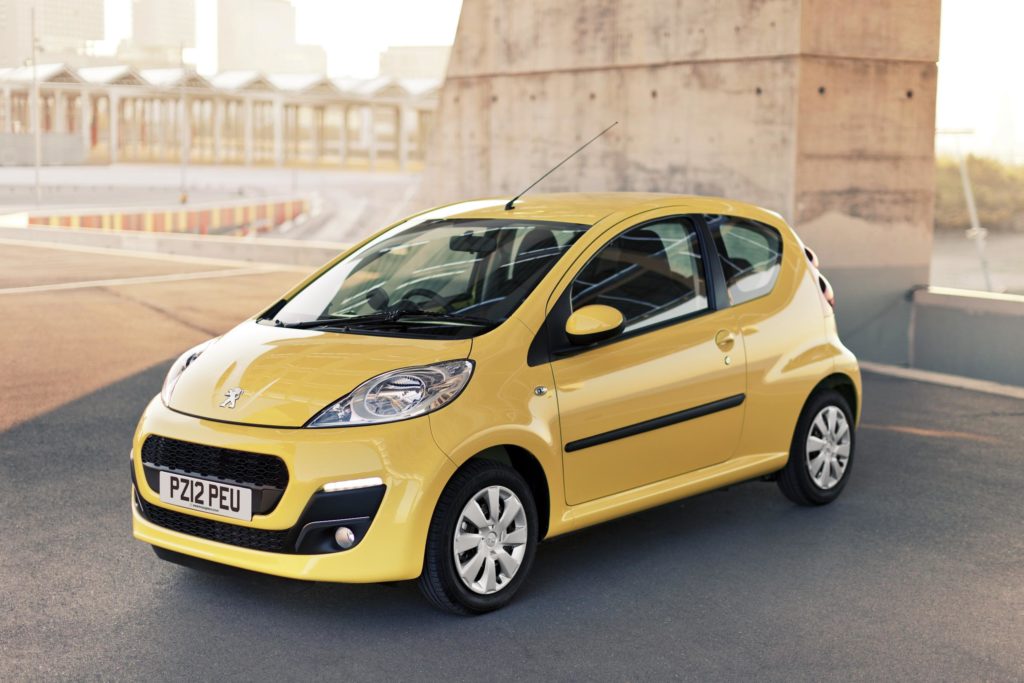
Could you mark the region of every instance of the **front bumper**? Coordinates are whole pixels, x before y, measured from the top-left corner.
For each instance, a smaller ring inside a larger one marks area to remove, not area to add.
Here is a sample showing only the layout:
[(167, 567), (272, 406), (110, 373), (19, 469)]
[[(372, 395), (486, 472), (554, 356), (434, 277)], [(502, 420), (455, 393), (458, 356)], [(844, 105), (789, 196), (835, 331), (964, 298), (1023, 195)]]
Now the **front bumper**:
[[(428, 525), (437, 499), (456, 467), (435, 444), (426, 418), (384, 425), (333, 429), (283, 429), (221, 423), (179, 414), (164, 407), (157, 397), (148, 406), (137, 429), (133, 446), (132, 471), (138, 500), (133, 503), (133, 534), (137, 539), (159, 547), (211, 561), (284, 577), (318, 581), (371, 582), (412, 579), (420, 575)], [(287, 487), (274, 507), (266, 514), (255, 514), (249, 523), (163, 504), (147, 480), (140, 455), (144, 441), (152, 435), (227, 449), (277, 456), (285, 462), (289, 476)], [(297, 539), (310, 520), (330, 518), (333, 511), (366, 509), (366, 498), (374, 493), (365, 488), (359, 496), (324, 494), (321, 490), (326, 483), (376, 477), (383, 481), (383, 497), (359, 533), (359, 543), (348, 550), (331, 552), (327, 544)], [(180, 521), (181, 514), (201, 525), (205, 538), (176, 530), (191, 528), (168, 520)], [(280, 538), (282, 546), (235, 542), (235, 538)], [(233, 541), (227, 544), (210, 538)], [(335, 501), (324, 508), (323, 501)]]

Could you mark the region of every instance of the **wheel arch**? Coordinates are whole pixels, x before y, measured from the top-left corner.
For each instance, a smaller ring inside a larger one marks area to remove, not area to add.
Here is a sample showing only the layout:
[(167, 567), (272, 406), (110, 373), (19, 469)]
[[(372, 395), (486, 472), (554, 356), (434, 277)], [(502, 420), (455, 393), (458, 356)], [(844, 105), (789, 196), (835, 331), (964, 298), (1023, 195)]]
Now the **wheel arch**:
[(538, 458), (525, 448), (510, 444), (504, 444), (489, 447), (473, 455), (460, 465), (460, 471), (468, 463), (479, 460), (490, 460), (510, 466), (522, 476), (529, 486), (537, 507), (540, 536), (541, 541), (548, 533), (551, 511), (551, 494), (548, 478)]
[(842, 372), (837, 372), (829, 375), (820, 381), (809, 393), (801, 410), (801, 414), (814, 395), (823, 389), (831, 389), (836, 391), (845, 398), (853, 413), (854, 424), (859, 423), (860, 411), (860, 401), (856, 383), (852, 377)]

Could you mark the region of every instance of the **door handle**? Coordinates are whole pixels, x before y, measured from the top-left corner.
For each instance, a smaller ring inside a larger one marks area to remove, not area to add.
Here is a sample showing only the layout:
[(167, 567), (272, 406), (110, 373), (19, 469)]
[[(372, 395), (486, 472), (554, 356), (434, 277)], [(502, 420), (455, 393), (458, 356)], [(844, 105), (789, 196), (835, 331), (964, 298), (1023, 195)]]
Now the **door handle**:
[(719, 330), (715, 336), (715, 344), (724, 352), (731, 351), (735, 343), (735, 336), (731, 331), (725, 330)]

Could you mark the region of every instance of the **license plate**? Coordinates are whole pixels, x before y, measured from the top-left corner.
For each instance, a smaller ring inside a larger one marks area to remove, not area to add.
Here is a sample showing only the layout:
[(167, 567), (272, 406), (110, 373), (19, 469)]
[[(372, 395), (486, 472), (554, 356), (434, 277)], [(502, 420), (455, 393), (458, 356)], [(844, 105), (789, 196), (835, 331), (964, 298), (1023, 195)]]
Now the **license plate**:
[(237, 519), (249, 521), (252, 517), (252, 490), (245, 488), (161, 471), (159, 482), (160, 501), (173, 505)]

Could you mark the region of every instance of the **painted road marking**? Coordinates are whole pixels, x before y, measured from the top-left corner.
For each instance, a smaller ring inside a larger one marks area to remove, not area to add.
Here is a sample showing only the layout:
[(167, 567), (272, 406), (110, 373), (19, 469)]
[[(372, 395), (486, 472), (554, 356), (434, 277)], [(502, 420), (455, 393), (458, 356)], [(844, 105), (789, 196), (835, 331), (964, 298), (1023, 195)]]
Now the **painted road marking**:
[(209, 271), (179, 274), (173, 274), (72, 282), (55, 284), (39, 285), (0, 289), (0, 295), (26, 294), (53, 291), (82, 289), (100, 287), (127, 286), (131, 285), (231, 277), (277, 272), (276, 269), (263, 268), (239, 268), (227, 270)]
[(1002, 444), (1004, 440), (988, 435), (957, 431), (939, 430), (916, 427), (904, 425), (861, 424), (861, 428), (893, 432), (938, 439), (954, 439), (993, 444)]
[(862, 370), (882, 375), (951, 387), (1019, 399), (1024, 399), (1024, 387), (998, 383), (993, 381), (977, 379), (914, 368), (907, 368), (866, 361), (860, 361), (860, 366)]

